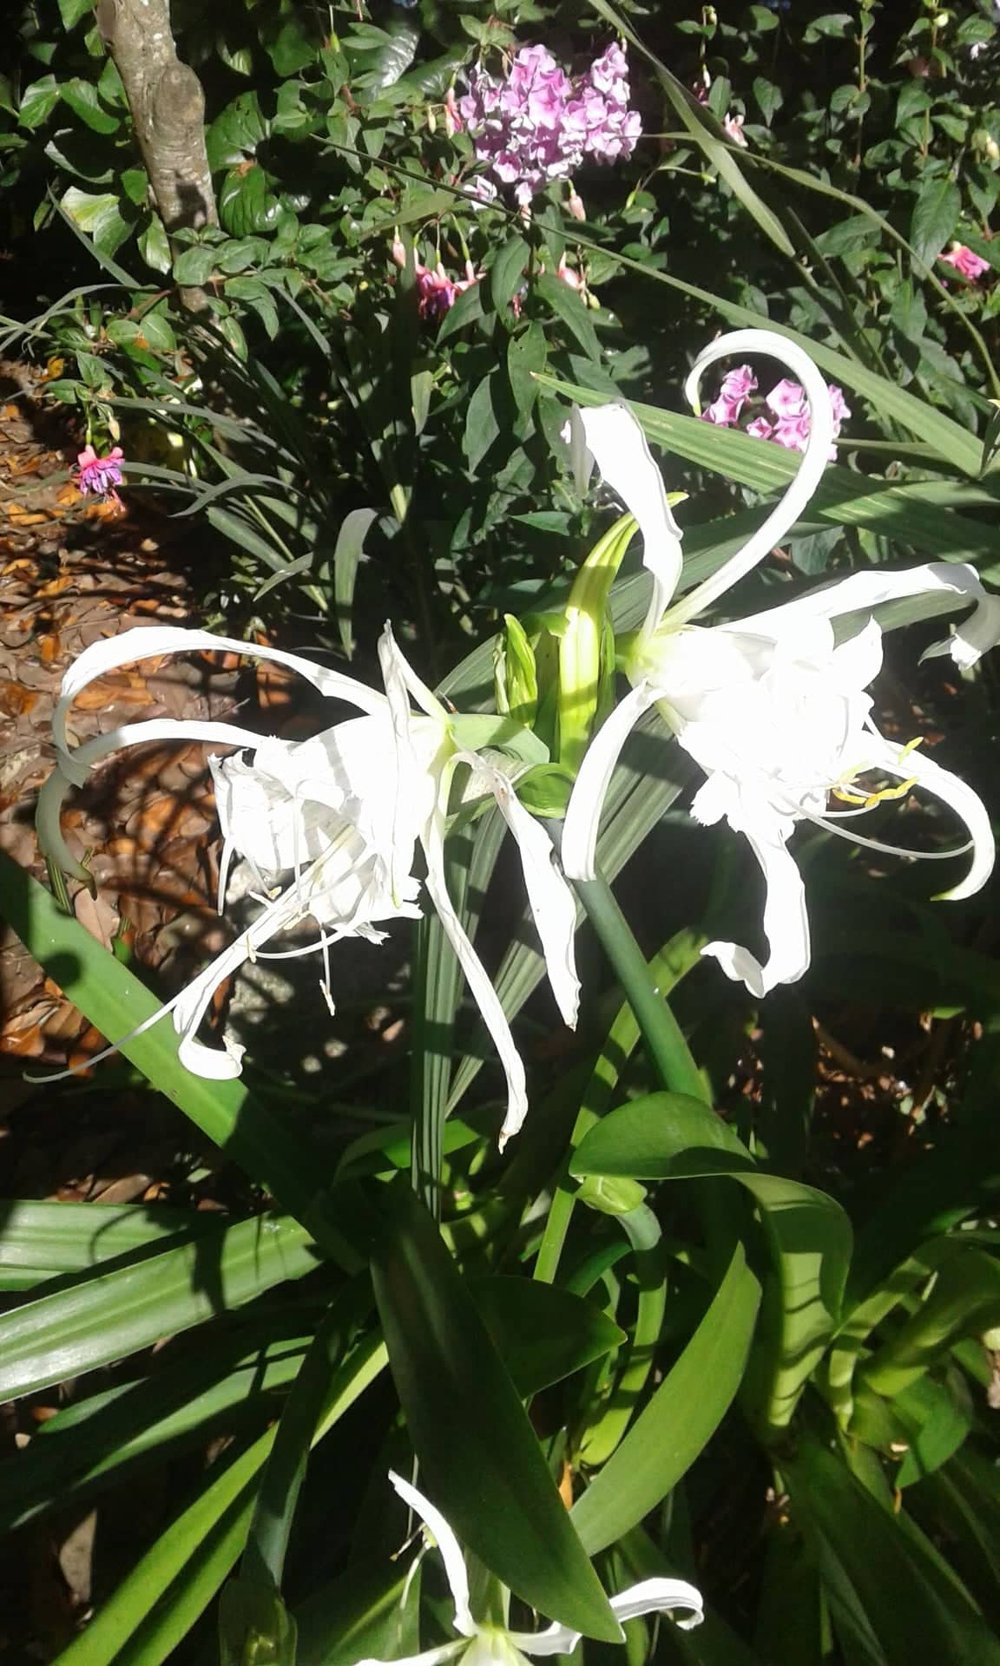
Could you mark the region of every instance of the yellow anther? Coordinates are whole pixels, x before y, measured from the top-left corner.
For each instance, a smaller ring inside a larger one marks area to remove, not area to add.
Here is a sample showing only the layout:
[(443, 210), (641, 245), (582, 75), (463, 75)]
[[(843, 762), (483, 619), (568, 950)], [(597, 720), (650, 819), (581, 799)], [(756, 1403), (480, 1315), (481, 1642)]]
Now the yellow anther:
[[(905, 798), (917, 783), (919, 777), (911, 777), (895, 786), (882, 788), (870, 794), (856, 793), (850, 791), (843, 785), (838, 785), (831, 789), (834, 796), (844, 802), (861, 807), (868, 810), (883, 802)], [(923, 737), (917, 736), (902, 748), (899, 755), (900, 761), (922, 744)], [(846, 780), (852, 780), (862, 771), (856, 771)]]

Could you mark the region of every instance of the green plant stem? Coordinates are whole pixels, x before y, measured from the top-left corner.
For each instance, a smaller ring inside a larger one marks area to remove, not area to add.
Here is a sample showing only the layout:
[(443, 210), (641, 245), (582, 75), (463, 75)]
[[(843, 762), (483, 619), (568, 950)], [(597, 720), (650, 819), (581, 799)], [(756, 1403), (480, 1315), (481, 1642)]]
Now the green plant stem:
[(683, 1034), (662, 994), (650, 979), (647, 962), (606, 880), (599, 873), (593, 880), (576, 882), (576, 890), (598, 937), (618, 977), (633, 1011), (655, 1068), (666, 1090), (686, 1094), (709, 1103), (705, 1084), (690, 1052)]

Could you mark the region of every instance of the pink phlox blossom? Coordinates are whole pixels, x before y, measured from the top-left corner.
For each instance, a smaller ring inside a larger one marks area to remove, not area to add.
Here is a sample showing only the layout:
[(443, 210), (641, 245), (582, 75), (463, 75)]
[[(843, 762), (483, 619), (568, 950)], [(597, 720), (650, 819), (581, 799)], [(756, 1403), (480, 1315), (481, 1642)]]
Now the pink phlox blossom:
[(746, 432), (752, 437), (764, 440), (770, 440), (774, 432), (774, 427), (768, 419), (761, 415), (756, 418), (747, 425)]
[(457, 116), (474, 138), (476, 155), (502, 184), (514, 187), (515, 200), (525, 209), (534, 195), (554, 179), (567, 179), (586, 157), (610, 163), (630, 155), (642, 131), (639, 113), (629, 108), (628, 62), (620, 46), (612, 43), (583, 76), (569, 77), (543, 45), (524, 47), (515, 56), (503, 81), (476, 67), (469, 75), (469, 91), (457, 102)]
[(78, 455), (76, 467), (77, 471), (75, 483), (81, 495), (92, 495), (105, 496), (118, 505), (121, 501), (115, 488), (122, 484), (122, 466), (124, 455), (121, 446), (116, 446), (104, 457), (98, 456), (92, 445), (87, 444)]
[[(804, 451), (811, 429), (811, 423), (807, 400), (802, 385), (790, 379), (782, 379), (766, 396), (765, 402), (777, 420), (773, 425), (762, 418), (755, 424), (748, 425), (747, 432), (759, 438), (767, 438), (787, 449)], [(827, 384), (834, 422), (834, 436), (839, 435), (841, 424), (851, 416), (841, 389), (834, 384)], [(836, 448), (832, 446), (829, 454), (830, 460), (836, 459)], [(765, 433), (759, 423), (765, 423), (769, 431)]]
[(950, 265), (969, 282), (974, 283), (986, 272), (990, 269), (990, 263), (977, 255), (966, 245), (954, 242), (947, 253), (943, 253), (938, 257), (942, 262)]
[(757, 380), (749, 365), (743, 365), (727, 373), (723, 380), (717, 399), (710, 404), (702, 414), (702, 419), (721, 426), (730, 426), (736, 423), (745, 402), (757, 388)]

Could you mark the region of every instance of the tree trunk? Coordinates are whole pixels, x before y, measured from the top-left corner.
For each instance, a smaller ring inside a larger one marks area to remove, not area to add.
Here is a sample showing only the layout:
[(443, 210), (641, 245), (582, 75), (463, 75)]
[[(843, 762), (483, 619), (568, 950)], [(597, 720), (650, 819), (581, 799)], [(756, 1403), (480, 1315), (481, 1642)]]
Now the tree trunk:
[[(155, 204), (173, 246), (173, 235), (179, 228), (196, 228), (217, 223), (217, 212), (205, 146), (203, 90), (194, 71), (179, 61), (171, 31), (168, 0), (99, 0), (97, 11), (99, 27), (123, 83)], [(180, 287), (181, 303), (195, 311), (203, 310), (207, 301), (201, 288)]]

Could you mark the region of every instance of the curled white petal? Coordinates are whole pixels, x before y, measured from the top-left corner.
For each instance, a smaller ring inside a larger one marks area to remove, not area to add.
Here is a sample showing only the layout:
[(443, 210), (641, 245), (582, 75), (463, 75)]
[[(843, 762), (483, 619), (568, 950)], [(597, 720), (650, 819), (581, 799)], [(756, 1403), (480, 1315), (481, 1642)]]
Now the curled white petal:
[(770, 950), (768, 961), (762, 963), (746, 948), (736, 944), (717, 941), (707, 945), (701, 952), (716, 959), (729, 979), (743, 982), (750, 993), (760, 999), (778, 984), (796, 981), (804, 974), (810, 964), (810, 938), (804, 886), (797, 866), (786, 845), (782, 829), (774, 819), (765, 814), (758, 819), (744, 815), (738, 829), (746, 836), (762, 870), (766, 887), (763, 928)]
[(995, 844), (991, 822), (987, 810), (976, 792), (958, 776), (939, 765), (918, 749), (902, 755), (902, 750), (876, 735), (868, 761), (872, 767), (901, 780), (912, 780), (952, 809), (968, 828), (972, 849), (972, 860), (966, 878), (940, 895), (941, 900), (962, 900), (978, 892), (990, 877), (995, 863)]
[(561, 855), (563, 869), (570, 878), (583, 880), (592, 879), (595, 874), (596, 846), (602, 807), (616, 763), (629, 734), (639, 719), (658, 699), (658, 691), (643, 681), (632, 689), (609, 716), (587, 750), (571, 794), (563, 829)]
[(658, 617), (675, 591), (682, 567), (681, 534), (668, 504), (662, 476), (652, 456), (641, 427), (632, 412), (622, 403), (574, 411), (573, 420), (582, 428), (588, 454), (595, 460), (602, 478), (620, 498), (637, 521), (643, 537), (643, 562), (656, 581), (651, 614)]
[(91, 682), (111, 671), (140, 660), (169, 653), (203, 650), (220, 650), (283, 665), (299, 674), (325, 696), (343, 699), (366, 711), (375, 712), (384, 709), (384, 696), (354, 678), (319, 665), (301, 656), (205, 631), (171, 626), (152, 626), (136, 628), (93, 644), (82, 652), (65, 673), (52, 724), (56, 746), (62, 751), (69, 751), (65, 726), (68, 711), (78, 693)]
[(761, 629), (773, 634), (796, 627), (803, 619), (822, 617), (833, 619), (855, 613), (876, 612), (882, 607), (908, 598), (927, 602), (896, 622), (890, 617), (879, 620), (883, 629), (943, 612), (951, 605), (974, 603), (974, 611), (944, 640), (925, 651), (923, 659), (949, 654), (960, 668), (967, 669), (1000, 640), (1000, 598), (986, 591), (975, 569), (967, 563), (934, 562), (899, 572), (886, 572), (880, 569), (858, 572), (741, 622), (741, 628), (750, 631)]
[(796, 473), (779, 502), (745, 545), (710, 577), (671, 608), (666, 618), (677, 627), (702, 612), (759, 563), (791, 529), (814, 495), (826, 467), (834, 433), (834, 419), (827, 385), (810, 357), (793, 342), (773, 331), (751, 329), (729, 333), (713, 342), (699, 355), (685, 384), (685, 396), (694, 405), (702, 375), (707, 366), (724, 357), (765, 354), (776, 359), (799, 378), (809, 402), (810, 432)]
[(367, 1657), (356, 1663), (356, 1666), (441, 1666), (444, 1662), (455, 1659), (459, 1653), (465, 1653), (469, 1646), (464, 1637), (409, 1656), (400, 1656), (391, 1661), (385, 1661), (372, 1657)]
[(389, 1479), (395, 1491), (420, 1518), (433, 1536), (442, 1558), (455, 1609), (454, 1626), (465, 1637), (473, 1637), (477, 1630), (469, 1605), (469, 1585), (464, 1556), (456, 1536), (444, 1516), (417, 1488), (390, 1470)]
[[(650, 1613), (669, 1613), (673, 1619), (675, 1609), (687, 1610), (685, 1617), (674, 1622), (682, 1629), (692, 1629), (704, 1619), (704, 1606), (701, 1594), (693, 1585), (680, 1579), (665, 1577), (654, 1577), (645, 1580), (610, 1598), (610, 1605), (620, 1623)], [(559, 1624), (554, 1624), (537, 1633), (513, 1631), (508, 1633), (509, 1641), (522, 1653), (536, 1657), (571, 1653), (583, 1635)]]

